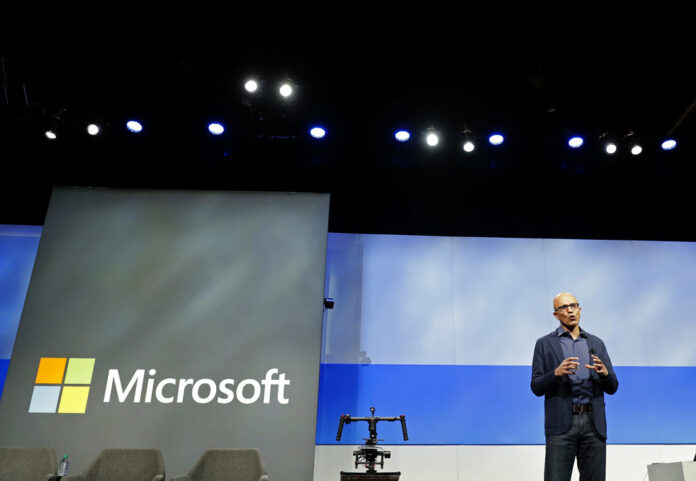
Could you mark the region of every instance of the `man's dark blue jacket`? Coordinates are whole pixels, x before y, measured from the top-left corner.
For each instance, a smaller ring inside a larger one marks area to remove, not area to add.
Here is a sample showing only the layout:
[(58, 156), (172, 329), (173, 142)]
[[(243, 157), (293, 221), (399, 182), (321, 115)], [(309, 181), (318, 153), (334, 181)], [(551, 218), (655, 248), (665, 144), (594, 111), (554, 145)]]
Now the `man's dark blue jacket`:
[[(538, 339), (535, 346), (532, 367), (531, 390), (538, 396), (545, 395), (545, 435), (552, 435), (563, 434), (570, 428), (572, 413), (571, 381), (567, 375), (558, 377), (553, 373), (564, 359), (560, 341), (557, 331), (552, 332)], [(606, 423), (604, 397), (604, 393), (613, 394), (618, 390), (618, 381), (605, 346), (601, 339), (586, 332), (582, 331), (586, 337), (590, 353), (598, 357), (604, 364), (609, 372), (608, 376), (603, 377), (593, 371), (590, 374), (593, 395), (592, 404), (592, 411), (595, 428), (600, 435), (606, 439)], [(582, 365), (577, 369), (587, 369)]]

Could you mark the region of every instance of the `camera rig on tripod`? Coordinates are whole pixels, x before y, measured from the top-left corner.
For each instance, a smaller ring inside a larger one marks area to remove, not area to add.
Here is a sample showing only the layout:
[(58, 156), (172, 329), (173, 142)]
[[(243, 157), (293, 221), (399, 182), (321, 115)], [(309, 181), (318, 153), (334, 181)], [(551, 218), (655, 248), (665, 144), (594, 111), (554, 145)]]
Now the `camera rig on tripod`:
[(370, 407), (371, 417), (354, 417), (349, 414), (340, 415), (338, 430), (336, 440), (340, 442), (344, 424), (348, 424), (359, 421), (367, 421), (369, 430), (369, 438), (364, 438), (365, 444), (353, 452), (355, 459), (355, 468), (361, 465), (365, 466), (366, 472), (340, 472), (341, 477), (341, 481), (355, 480), (368, 481), (398, 481), (401, 472), (376, 472), (376, 466), (384, 468), (384, 458), (391, 458), (391, 452), (378, 447), (377, 443), (382, 440), (377, 438), (377, 424), (380, 420), (389, 422), (400, 421), (402, 430), (404, 442), (408, 440), (406, 425), (405, 415), (393, 417), (374, 417), (375, 407)]

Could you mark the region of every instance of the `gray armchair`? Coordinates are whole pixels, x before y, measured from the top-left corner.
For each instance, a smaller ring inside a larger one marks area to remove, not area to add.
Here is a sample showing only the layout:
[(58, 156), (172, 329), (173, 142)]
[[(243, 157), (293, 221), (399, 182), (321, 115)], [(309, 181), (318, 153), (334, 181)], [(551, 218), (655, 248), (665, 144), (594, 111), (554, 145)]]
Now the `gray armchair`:
[(255, 449), (225, 450), (216, 449), (205, 451), (187, 475), (176, 476), (172, 481), (267, 481), (268, 477), (266, 469), (261, 458), (259, 450)]
[(63, 481), (165, 481), (165, 471), (163, 457), (161, 451), (156, 449), (104, 449), (81, 475), (72, 475), (62, 478)]
[(54, 450), (49, 448), (0, 447), (0, 481), (51, 481), (56, 479), (57, 473), (57, 467), (56, 454)]

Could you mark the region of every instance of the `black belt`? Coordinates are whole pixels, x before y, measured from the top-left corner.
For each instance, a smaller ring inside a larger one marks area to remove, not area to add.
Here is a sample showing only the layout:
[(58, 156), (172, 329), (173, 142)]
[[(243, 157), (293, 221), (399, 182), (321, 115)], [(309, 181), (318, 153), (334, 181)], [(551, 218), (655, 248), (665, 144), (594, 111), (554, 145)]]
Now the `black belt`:
[(592, 405), (590, 404), (574, 404), (573, 407), (573, 414), (578, 414), (582, 413), (591, 412), (592, 410)]

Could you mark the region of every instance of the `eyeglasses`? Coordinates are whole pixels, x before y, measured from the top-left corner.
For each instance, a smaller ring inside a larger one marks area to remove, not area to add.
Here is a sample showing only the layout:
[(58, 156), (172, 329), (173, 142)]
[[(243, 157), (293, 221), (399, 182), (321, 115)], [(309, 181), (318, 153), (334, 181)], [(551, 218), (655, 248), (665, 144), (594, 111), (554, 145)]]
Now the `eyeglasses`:
[(570, 303), (572, 304), (567, 304), (560, 306), (559, 307), (555, 309), (555, 312), (561, 311), (563, 312), (567, 312), (572, 309), (573, 310), (575, 310), (579, 308), (579, 303)]

